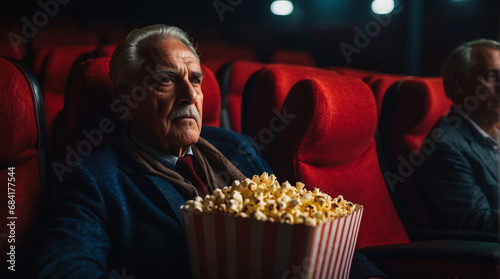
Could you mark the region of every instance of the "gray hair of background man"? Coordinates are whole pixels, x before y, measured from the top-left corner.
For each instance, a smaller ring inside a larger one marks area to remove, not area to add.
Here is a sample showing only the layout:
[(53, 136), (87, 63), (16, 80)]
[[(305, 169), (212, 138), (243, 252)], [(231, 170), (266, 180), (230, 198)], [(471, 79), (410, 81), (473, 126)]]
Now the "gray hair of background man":
[(453, 80), (456, 75), (462, 75), (468, 78), (470, 75), (470, 70), (472, 66), (476, 63), (473, 53), (473, 49), (479, 47), (483, 47), (496, 49), (500, 49), (500, 43), (496, 41), (492, 40), (484, 39), (476, 40), (464, 43), (452, 51), (444, 65), (442, 74), (443, 78), (443, 83), (445, 91), (447, 97), (454, 101), (455, 101), (456, 97), (456, 93), (453, 88)]
[(141, 69), (141, 66), (145, 59), (145, 49), (149, 43), (153, 41), (175, 39), (173, 40), (178, 40), (185, 44), (195, 56), (199, 62), (200, 60), (193, 45), (186, 32), (179, 28), (174, 26), (170, 26), (162, 24), (156, 24), (139, 29), (135, 29), (128, 35), (126, 39), (119, 44), (114, 51), (111, 58), (109, 76), (115, 87), (127, 88), (136, 84), (130, 84), (131, 81), (135, 81), (136, 76)]

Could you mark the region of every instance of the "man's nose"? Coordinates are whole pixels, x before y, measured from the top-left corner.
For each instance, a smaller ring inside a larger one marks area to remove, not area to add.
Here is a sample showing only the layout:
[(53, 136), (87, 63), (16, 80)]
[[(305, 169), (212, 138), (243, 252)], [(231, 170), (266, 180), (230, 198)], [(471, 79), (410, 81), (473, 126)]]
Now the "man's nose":
[(193, 86), (189, 80), (183, 80), (182, 84), (178, 84), (177, 91), (177, 103), (179, 104), (186, 103), (193, 104), (197, 100), (198, 94)]

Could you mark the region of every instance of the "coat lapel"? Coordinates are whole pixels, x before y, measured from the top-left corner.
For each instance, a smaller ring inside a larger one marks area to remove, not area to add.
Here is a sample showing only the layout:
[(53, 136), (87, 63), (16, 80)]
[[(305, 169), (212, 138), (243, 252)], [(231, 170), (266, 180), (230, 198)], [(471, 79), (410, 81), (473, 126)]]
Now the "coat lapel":
[(486, 166), (491, 175), (498, 181), (498, 164), (496, 158), (492, 157), (491, 151), (479, 143), (484, 139), (481, 138), (473, 132), (474, 127), (466, 120), (464, 118), (461, 126), (457, 129), (464, 137), (470, 146), (473, 151), (480, 159)]
[[(155, 197), (151, 200), (157, 200), (160, 204), (156, 205), (164, 211), (169, 211), (173, 212), (179, 224), (183, 224), (182, 214), (179, 208), (187, 202), (184, 198), (170, 182), (158, 176), (140, 173), (137, 169), (133, 162), (133, 158), (129, 155), (129, 151), (123, 146), (121, 155), (127, 158), (120, 160), (120, 168), (131, 176), (140, 181), (142, 179), (149, 181), (149, 183), (143, 180), (143, 187), (148, 186), (145, 184), (150, 184), (149, 187), (155, 187), (150, 191), (146, 191), (150, 194), (155, 195), (161, 192), (162, 198)], [(170, 210), (166, 210), (165, 205), (169, 205)]]
[(151, 175), (145, 175), (158, 189), (163, 195), (166, 201), (170, 206), (175, 215), (180, 223), (183, 224), (181, 212), (180, 207), (186, 203), (186, 201), (173, 185), (164, 179), (160, 177)]

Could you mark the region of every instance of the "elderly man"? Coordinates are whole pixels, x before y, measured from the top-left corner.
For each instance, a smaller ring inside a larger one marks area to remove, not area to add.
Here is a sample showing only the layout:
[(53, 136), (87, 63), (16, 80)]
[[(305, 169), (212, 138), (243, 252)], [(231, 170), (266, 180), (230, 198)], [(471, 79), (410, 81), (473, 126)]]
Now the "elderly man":
[(498, 232), (498, 147), (497, 143), (498, 131), (500, 89), (499, 85), (500, 57), (500, 44), (495, 41), (481, 39), (463, 44), (452, 52), (444, 66), (443, 81), (446, 94), (453, 102), (450, 112), (436, 123), (428, 137), (436, 143), (436, 149), (423, 163), (418, 172), (422, 187), (440, 226), (445, 229), (485, 231), (483, 232)]
[[(164, 25), (155, 25), (133, 31), (115, 50), (110, 61), (110, 77), (115, 87), (115, 98), (126, 104), (126, 98), (134, 95), (134, 90), (145, 90), (147, 95), (124, 115), (127, 124), (122, 136), (122, 144), (106, 147), (84, 159), (66, 182), (57, 209), (56, 216), (45, 233), (38, 264), (38, 278), (114, 278), (113, 274), (126, 274), (144, 278), (189, 278), (191, 274), (187, 246), (179, 207), (189, 199), (212, 192), (216, 188), (226, 185), (233, 180), (271, 171), (254, 146), (245, 137), (226, 130), (209, 127), (202, 127), (202, 112), (203, 94), (201, 90), (203, 75), (198, 56), (186, 34), (178, 28)], [(359, 272), (368, 275), (384, 275), (358, 254), (354, 265)]]

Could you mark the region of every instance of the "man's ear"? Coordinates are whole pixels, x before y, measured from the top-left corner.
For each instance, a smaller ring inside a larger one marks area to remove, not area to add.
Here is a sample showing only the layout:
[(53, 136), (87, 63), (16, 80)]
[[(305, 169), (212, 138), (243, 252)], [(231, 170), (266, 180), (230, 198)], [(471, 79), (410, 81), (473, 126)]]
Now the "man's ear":
[(459, 73), (456, 73), (452, 75), (451, 80), (452, 85), (455, 92), (459, 95), (464, 95), (464, 83), (465, 77), (463, 74)]

